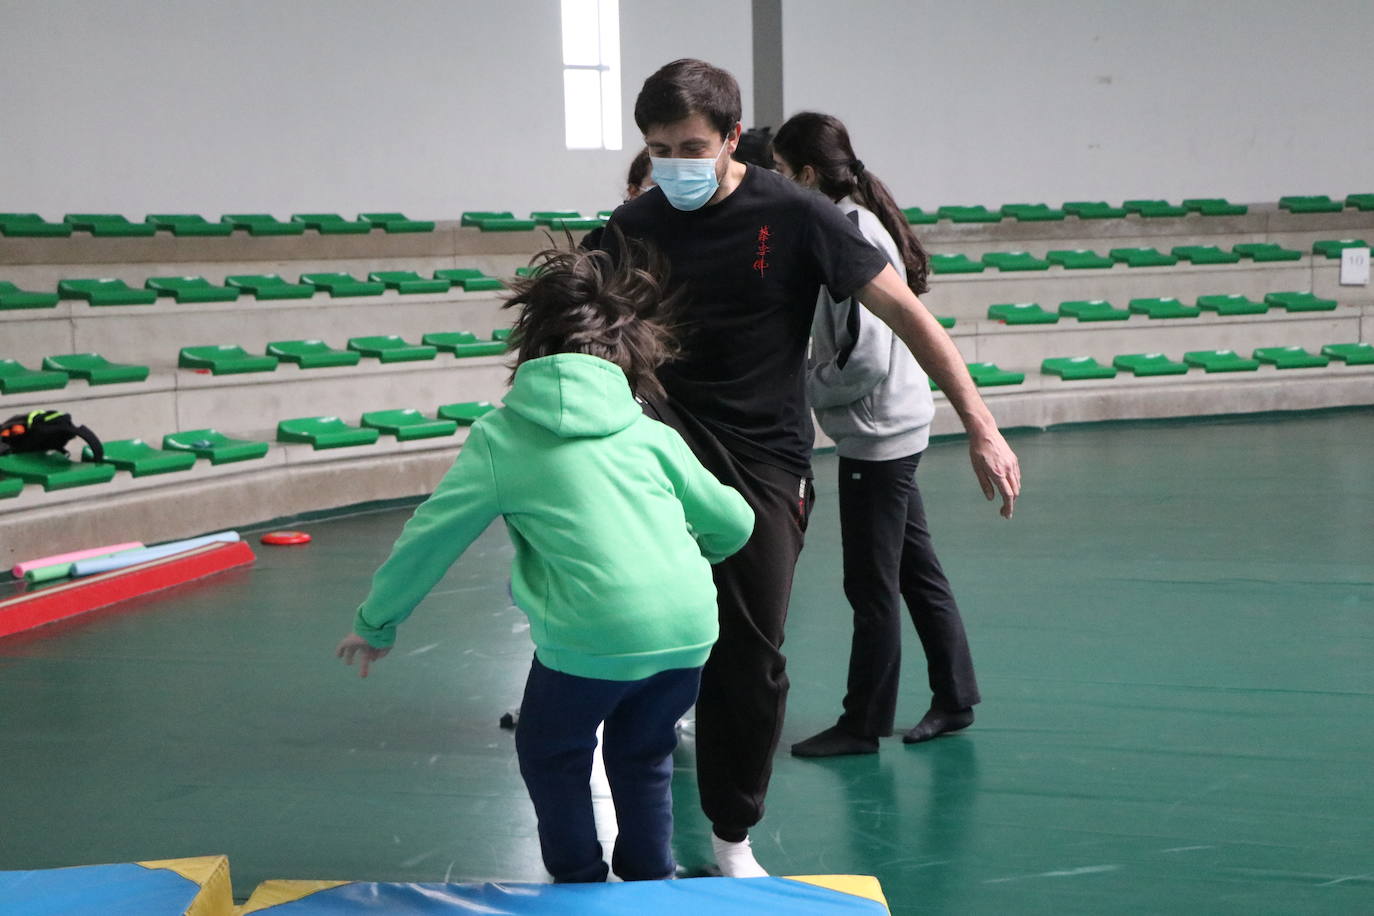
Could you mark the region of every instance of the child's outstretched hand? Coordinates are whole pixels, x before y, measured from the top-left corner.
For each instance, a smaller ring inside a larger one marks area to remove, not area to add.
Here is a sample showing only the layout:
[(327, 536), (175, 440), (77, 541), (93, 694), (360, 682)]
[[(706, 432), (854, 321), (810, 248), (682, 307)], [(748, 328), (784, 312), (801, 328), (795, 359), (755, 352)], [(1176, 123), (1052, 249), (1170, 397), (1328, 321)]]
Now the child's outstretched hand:
[(391, 649), (378, 649), (371, 646), (361, 637), (355, 634), (349, 634), (339, 644), (336, 650), (336, 656), (344, 660), (345, 664), (352, 666), (355, 654), (360, 657), (360, 677), (367, 678), (371, 664), (387, 655)]

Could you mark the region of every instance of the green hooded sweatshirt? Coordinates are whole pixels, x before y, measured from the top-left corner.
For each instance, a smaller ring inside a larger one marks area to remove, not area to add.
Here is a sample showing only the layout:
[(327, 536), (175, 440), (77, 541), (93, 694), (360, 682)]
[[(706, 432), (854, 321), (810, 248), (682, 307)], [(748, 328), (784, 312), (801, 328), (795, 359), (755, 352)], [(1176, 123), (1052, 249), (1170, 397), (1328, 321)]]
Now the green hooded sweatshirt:
[(644, 416), (618, 365), (585, 354), (561, 354), (522, 363), (504, 405), (476, 422), (463, 449), (431, 497), (418, 507), (374, 578), (370, 593), (358, 610), (354, 630), (377, 649), (392, 646), (396, 629), (479, 534), (498, 516), (504, 517), (515, 550), (511, 587), (517, 605), (528, 615), (538, 660), (549, 668), (579, 677), (636, 681), (666, 670), (702, 666), (718, 634), (716, 595), (710, 567), (742, 547), (752, 532), (754, 515), (741, 495), (713, 478), (672, 428)]

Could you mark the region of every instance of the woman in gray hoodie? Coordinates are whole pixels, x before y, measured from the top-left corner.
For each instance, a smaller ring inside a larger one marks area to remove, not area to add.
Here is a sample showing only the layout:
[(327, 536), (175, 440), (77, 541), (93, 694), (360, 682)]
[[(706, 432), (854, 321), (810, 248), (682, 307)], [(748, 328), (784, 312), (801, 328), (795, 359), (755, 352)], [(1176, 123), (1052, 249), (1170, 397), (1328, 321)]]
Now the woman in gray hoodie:
[[(962, 619), (950, 587), (934, 551), (916, 481), (917, 466), (927, 444), (934, 406), (926, 374), (890, 328), (853, 300), (835, 301), (822, 289), (815, 318), (808, 391), (822, 429), (835, 441), (839, 458), (839, 492), (845, 593), (853, 609), (854, 627), (846, 695), (838, 724), (792, 746), (794, 756), (816, 757), (877, 752), (879, 738), (893, 733), (901, 654), (901, 600), (905, 601), (926, 655), (932, 702), (922, 719), (903, 735), (905, 743), (918, 743), (971, 725), (979, 694)], [(886, 187), (856, 158), (844, 124), (834, 117), (805, 111), (787, 120), (774, 138), (774, 158), (780, 173), (829, 197), (888, 260), (918, 296), (927, 290), (927, 257)]]

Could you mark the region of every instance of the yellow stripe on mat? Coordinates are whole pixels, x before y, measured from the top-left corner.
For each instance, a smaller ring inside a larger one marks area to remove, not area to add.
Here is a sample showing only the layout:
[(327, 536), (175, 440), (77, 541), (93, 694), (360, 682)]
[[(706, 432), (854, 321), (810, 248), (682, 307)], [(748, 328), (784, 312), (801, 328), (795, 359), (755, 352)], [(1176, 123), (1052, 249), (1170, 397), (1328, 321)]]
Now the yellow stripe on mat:
[(787, 876), (787, 880), (792, 880), (879, 902), (886, 908), (888, 905), (877, 877), (862, 875), (823, 875), (821, 876)]
[(318, 892), (353, 883), (348, 881), (308, 880), (269, 880), (259, 884), (247, 902), (237, 910), (237, 916), (244, 916), (274, 906), (299, 900)]
[(224, 855), (144, 861), (135, 863), (145, 868), (169, 870), (199, 885), (201, 889), (192, 903), (185, 912), (185, 916), (234, 916), (235, 910), (233, 902), (228, 858)]

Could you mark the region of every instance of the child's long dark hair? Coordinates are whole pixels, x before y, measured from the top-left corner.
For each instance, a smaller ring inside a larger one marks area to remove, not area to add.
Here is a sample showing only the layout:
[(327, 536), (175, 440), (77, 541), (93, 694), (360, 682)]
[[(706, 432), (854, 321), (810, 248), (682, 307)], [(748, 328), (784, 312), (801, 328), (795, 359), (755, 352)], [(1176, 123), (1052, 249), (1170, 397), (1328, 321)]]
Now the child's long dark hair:
[(658, 367), (676, 355), (673, 311), (678, 297), (667, 292), (667, 261), (643, 242), (627, 239), (612, 225), (605, 239), (610, 250), (573, 250), (547, 249), (533, 257), (531, 276), (517, 280), (503, 308), (520, 308), (511, 333), (511, 349), (517, 352), (516, 365), (538, 358), (563, 353), (585, 353), (613, 362), (623, 370), (634, 393), (659, 397), (664, 393), (655, 373)]
[(814, 112), (802, 112), (788, 119), (773, 138), (773, 148), (795, 174), (808, 164), (816, 171), (821, 192), (835, 201), (847, 196), (874, 213), (896, 244), (906, 270), (908, 286), (918, 295), (928, 291), (928, 256), (885, 184), (869, 171), (855, 155), (845, 124), (833, 116)]

